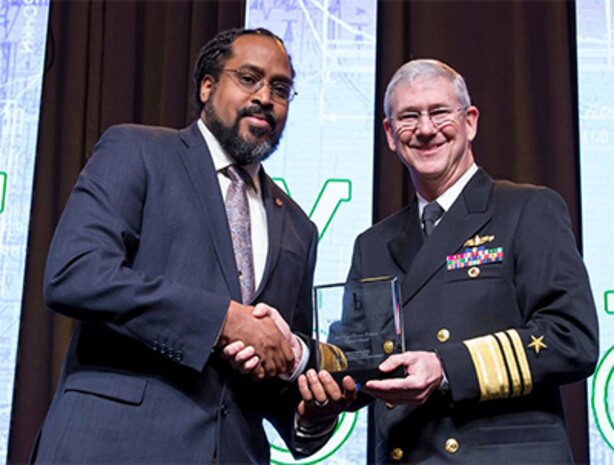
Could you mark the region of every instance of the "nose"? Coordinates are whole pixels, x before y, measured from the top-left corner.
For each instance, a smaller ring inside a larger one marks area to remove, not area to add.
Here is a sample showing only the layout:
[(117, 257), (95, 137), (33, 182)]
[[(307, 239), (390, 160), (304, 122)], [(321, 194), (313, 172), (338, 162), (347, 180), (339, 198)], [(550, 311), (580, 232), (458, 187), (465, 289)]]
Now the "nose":
[(435, 133), (438, 129), (432, 121), (428, 114), (421, 113), (418, 119), (416, 128), (415, 130), (416, 134), (429, 135)]
[(270, 86), (265, 81), (264, 85), (253, 94), (253, 99), (258, 102), (263, 106), (270, 106), (272, 103), (272, 92)]

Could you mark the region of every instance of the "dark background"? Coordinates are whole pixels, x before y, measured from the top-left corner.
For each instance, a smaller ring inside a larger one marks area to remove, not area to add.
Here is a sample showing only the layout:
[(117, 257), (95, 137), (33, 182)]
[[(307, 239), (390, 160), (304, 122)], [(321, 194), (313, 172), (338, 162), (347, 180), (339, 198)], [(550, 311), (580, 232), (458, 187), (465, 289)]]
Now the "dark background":
[[(26, 463), (36, 434), (52, 397), (72, 325), (69, 319), (48, 312), (42, 298), (42, 278), (47, 248), (67, 197), (96, 140), (110, 124), (129, 122), (184, 128), (191, 120), (191, 68), (199, 48), (220, 30), (243, 25), (245, 3), (240, 0), (58, 0), (51, 3), (49, 31), (33, 205), (9, 455), (9, 463)], [(411, 194), (411, 186), (405, 169), (387, 147), (381, 125), (384, 86), (398, 67), (411, 58), (432, 57), (444, 60), (465, 76), (474, 103), (481, 111), (479, 133), (473, 149), (479, 164), (495, 177), (550, 186), (560, 192), (568, 203), (578, 240), (579, 231), (578, 123), (577, 119), (575, 17), (573, 1), (421, 1), (379, 0), (378, 19), (375, 142), (375, 185), (374, 220), (381, 219), (405, 205)], [(570, 436), (577, 463), (588, 463), (585, 382), (564, 388)]]

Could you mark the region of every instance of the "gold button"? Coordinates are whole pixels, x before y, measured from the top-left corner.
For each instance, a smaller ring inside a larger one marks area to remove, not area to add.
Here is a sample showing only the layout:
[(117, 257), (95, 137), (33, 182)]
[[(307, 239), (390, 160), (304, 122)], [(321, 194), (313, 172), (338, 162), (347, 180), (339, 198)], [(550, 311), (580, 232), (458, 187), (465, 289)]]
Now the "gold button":
[(454, 454), (459, 450), (460, 446), (459, 442), (454, 438), (449, 438), (445, 443), (445, 451), (449, 453), (450, 454)]
[(481, 271), (479, 267), (470, 267), (468, 271), (468, 276), (471, 278), (476, 278), (480, 275)]
[(383, 345), (383, 349), (386, 354), (390, 354), (392, 353), (394, 348), (394, 344), (392, 341), (388, 340), (386, 341), (385, 341)]
[(276, 199), (275, 197), (275, 203), (278, 207), (282, 207), (283, 206), (283, 202), (281, 198), (277, 197)]
[(387, 403), (385, 404), (388, 409), (390, 409), (390, 410), (395, 408), (395, 405), (389, 402), (385, 402)]
[(392, 460), (399, 461), (403, 458), (403, 450), (400, 448), (393, 448), (390, 455)]
[(437, 333), (437, 338), (439, 342), (443, 343), (447, 341), (450, 337), (450, 333), (448, 329), (444, 328), (441, 328)]

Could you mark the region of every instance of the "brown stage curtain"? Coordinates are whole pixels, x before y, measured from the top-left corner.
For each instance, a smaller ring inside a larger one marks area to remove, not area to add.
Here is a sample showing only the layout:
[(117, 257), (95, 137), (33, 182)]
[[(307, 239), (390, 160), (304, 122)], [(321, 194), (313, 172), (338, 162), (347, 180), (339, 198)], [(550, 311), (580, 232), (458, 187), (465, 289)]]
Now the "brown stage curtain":
[(63, 357), (72, 329), (71, 321), (46, 310), (42, 295), (42, 280), (45, 258), (53, 232), (73, 184), (99, 136), (111, 124), (128, 122), (183, 127), (192, 119), (192, 65), (201, 46), (220, 30), (243, 25), (243, 0), (200, 1), (196, 0), (165, 1), (137, 0), (59, 0), (51, 3), (46, 73), (44, 83), (28, 257), (9, 455), (9, 463), (26, 463), (36, 435), (53, 395)]
[[(182, 127), (191, 120), (191, 67), (199, 48), (219, 30), (243, 25), (244, 0), (123, 0), (58, 0), (51, 3), (49, 36), (30, 239), (9, 457), (9, 463), (25, 463), (53, 393), (72, 326), (69, 320), (47, 312), (41, 293), (43, 269), (47, 248), (69, 192), (99, 135), (111, 124), (126, 122)], [(412, 193), (406, 170), (388, 149), (381, 129), (383, 89), (397, 67), (411, 58), (436, 57), (450, 64), (465, 76), (474, 102), (481, 111), (479, 135), (474, 145), (477, 160), (492, 176), (551, 186), (561, 193), (569, 205), (577, 236), (579, 219), (575, 71), (575, 28), (574, 3), (562, 1), (406, 1), (378, 0), (378, 49), (375, 135), (375, 186), (374, 219), (379, 220), (402, 207)], [(587, 463), (587, 447), (585, 383), (564, 388), (571, 440), (577, 463)]]

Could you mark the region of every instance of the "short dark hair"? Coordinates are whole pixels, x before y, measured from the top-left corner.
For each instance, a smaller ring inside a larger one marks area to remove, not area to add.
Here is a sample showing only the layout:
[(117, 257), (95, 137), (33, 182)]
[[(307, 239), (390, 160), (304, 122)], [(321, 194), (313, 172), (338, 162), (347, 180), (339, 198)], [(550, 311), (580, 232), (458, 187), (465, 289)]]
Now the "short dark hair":
[(210, 75), (217, 81), (225, 64), (232, 56), (232, 46), (237, 37), (245, 35), (259, 35), (272, 38), (278, 41), (284, 48), (289, 60), (291, 71), (292, 79), (294, 79), (295, 71), (282, 39), (266, 28), (247, 29), (236, 28), (223, 31), (219, 33), (202, 47), (196, 60), (193, 73), (194, 91), (194, 108), (197, 118), (202, 111), (204, 104), (200, 99), (200, 86), (205, 76)]

